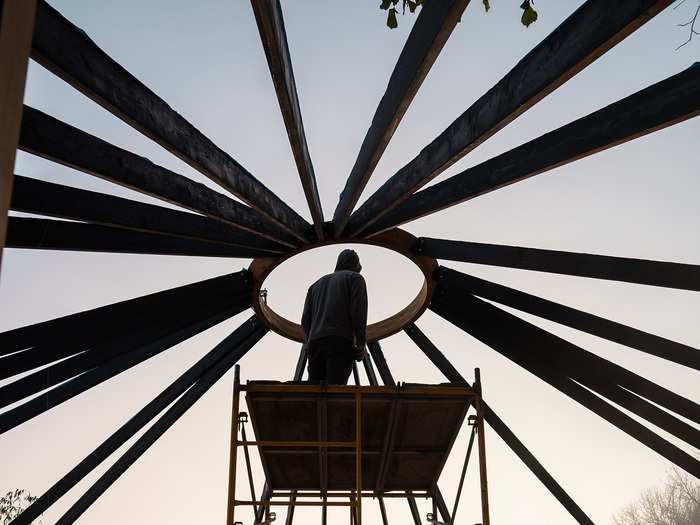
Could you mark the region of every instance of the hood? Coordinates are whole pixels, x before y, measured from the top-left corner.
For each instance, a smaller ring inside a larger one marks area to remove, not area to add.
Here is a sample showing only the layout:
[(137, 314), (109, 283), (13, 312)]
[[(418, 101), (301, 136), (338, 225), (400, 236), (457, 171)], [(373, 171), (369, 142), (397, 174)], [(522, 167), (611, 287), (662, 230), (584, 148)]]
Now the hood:
[(359, 257), (355, 251), (350, 249), (345, 249), (340, 253), (338, 257), (336, 266), (335, 271), (343, 270), (347, 270), (359, 272), (361, 268)]

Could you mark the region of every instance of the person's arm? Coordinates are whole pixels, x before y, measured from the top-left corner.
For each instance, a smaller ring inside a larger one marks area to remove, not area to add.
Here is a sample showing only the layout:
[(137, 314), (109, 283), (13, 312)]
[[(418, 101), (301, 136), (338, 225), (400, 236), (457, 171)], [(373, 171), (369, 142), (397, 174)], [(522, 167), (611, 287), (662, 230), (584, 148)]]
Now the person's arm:
[(357, 277), (352, 280), (351, 291), (351, 316), (353, 333), (356, 347), (359, 351), (363, 351), (366, 343), (366, 330), (368, 303), (366, 285), (364, 278), (357, 273)]
[(305, 342), (308, 342), (308, 338), (310, 333), (311, 325), (312, 308), (311, 307), (311, 288), (307, 292), (301, 321), (304, 337)]

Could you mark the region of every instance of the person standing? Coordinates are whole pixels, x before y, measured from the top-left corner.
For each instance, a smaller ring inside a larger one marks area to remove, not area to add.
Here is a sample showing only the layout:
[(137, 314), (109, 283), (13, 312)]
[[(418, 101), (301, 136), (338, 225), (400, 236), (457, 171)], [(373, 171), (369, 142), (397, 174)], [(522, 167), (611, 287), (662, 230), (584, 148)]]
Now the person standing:
[(320, 278), (308, 289), (301, 322), (309, 356), (308, 369), (310, 382), (317, 383), (325, 380), (330, 384), (345, 385), (351, 372), (353, 359), (361, 361), (365, 354), (367, 311), (368, 305), (365, 279), (359, 274), (362, 268), (357, 254), (354, 250), (346, 249), (339, 254), (334, 272)]

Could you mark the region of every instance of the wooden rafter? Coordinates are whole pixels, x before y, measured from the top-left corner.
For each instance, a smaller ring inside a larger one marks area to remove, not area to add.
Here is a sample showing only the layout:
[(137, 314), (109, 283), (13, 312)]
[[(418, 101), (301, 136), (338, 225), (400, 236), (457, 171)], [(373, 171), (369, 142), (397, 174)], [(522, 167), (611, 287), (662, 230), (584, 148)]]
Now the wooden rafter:
[(412, 101), (468, 4), (470, 0), (443, 0), (439, 2), (426, 2), (422, 7), (394, 68), (385, 92), (376, 110), (353, 167), (350, 173), (333, 217), (333, 231), (335, 238), (341, 235), (359, 198), (389, 142)]
[(38, 0), (36, 24), (32, 46), (32, 58), (121, 119), (153, 140), (270, 219), (301, 241), (308, 240), (305, 233), (309, 224), (230, 156), (216, 145), (142, 83), (111, 58), (82, 31), (67, 20), (43, 0)]
[(588, 156), (694, 117), (700, 114), (700, 67), (696, 65), (597, 111), (521, 145), (412, 195), (365, 231), (364, 235), (374, 234), (407, 222), (430, 214)]
[(52, 183), (26, 177), (15, 175), (10, 209), (22, 212), (86, 222), (150, 233), (156, 233), (189, 239), (210, 242), (273, 254), (280, 254), (286, 251), (285, 247), (209, 217), (181, 211), (105, 194)]
[(31, 107), (25, 106), (18, 148), (28, 152), (149, 195), (228, 223), (246, 231), (291, 247), (298, 243), (297, 239), (281, 229), (255, 210), (188, 178), (153, 163), (145, 158), (117, 147)]
[[(630, 403), (622, 397), (611, 393), (610, 388), (620, 393), (620, 385), (610, 378), (615, 372), (614, 366), (562, 339), (488, 303), (468, 294), (460, 293), (450, 293), (450, 286), (431, 303), (431, 310), (511, 360), (661, 455), (695, 476), (700, 475), (700, 461), (599, 397), (592, 390), (653, 423), (684, 437), (697, 431), (669, 413), (664, 411), (662, 418), (646, 409), (652, 404), (645, 401), (637, 391), (639, 403)], [(684, 404), (692, 403), (691, 411), (685, 415), (696, 421), (700, 420), (698, 406), (687, 399)], [(595, 377), (601, 371), (605, 374), (601, 377)], [(657, 388), (660, 394), (665, 389)]]
[(289, 50), (282, 12), (279, 0), (251, 0), (266, 57), (299, 175), (318, 239), (323, 240), (325, 236), (323, 228), (323, 213), (313, 166), (308, 149)]
[(383, 185), (351, 216), (345, 232), (351, 236), (358, 235), (409, 196), (495, 133), (602, 55), (670, 4), (673, 0), (627, 0), (623, 2), (609, 2), (601, 0), (588, 0), (529, 53), (508, 73), (414, 158)]
[(1, 0), (0, 5), (0, 265), (5, 241), (8, 215), (12, 190), (15, 159), (23, 107), (22, 103), (26, 78), (27, 67), (33, 32), (36, 8), (36, 0)]
[[(482, 398), (482, 405), (484, 412), (484, 418), (489, 425), (562, 505), (580, 525), (594, 525), (592, 521), (561, 486), (501, 419)], [(416, 325), (411, 325), (404, 331), (451, 383), (467, 383), (466, 379), (459, 373), (445, 356), (423, 333)]]
[(427, 238), (419, 238), (417, 245), (417, 253), (441, 259), (514, 268), (569, 275), (634, 283), (672, 288), (700, 291), (700, 265), (608, 256), (542, 249)]
[(530, 294), (453, 270), (441, 269), (441, 280), (446, 281), (456, 281), (460, 289), (467, 293), (547, 319), (638, 350), (696, 369), (700, 371), (700, 350), (662, 337), (658, 336), (576, 309)]
[(10, 217), (5, 247), (12, 248), (37, 249), (118, 253), (149, 254), (242, 258), (269, 257), (271, 253), (260, 250), (158, 234), (127, 230), (94, 224), (36, 218)]

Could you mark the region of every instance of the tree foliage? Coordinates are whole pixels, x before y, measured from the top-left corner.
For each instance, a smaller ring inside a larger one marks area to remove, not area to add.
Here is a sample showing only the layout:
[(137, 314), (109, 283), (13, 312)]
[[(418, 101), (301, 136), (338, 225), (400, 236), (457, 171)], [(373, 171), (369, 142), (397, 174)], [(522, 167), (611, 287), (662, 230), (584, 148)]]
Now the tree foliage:
[(613, 518), (614, 525), (696, 525), (700, 524), (700, 485), (688, 475), (675, 469), (669, 475), (665, 484), (662, 488), (651, 489), (643, 492), (638, 501), (629, 505)]
[(7, 492), (0, 500), (0, 525), (7, 525), (12, 521), (28, 506), (38, 498), (31, 495), (30, 492), (24, 489), (15, 489), (17, 490)]
[[(387, 19), (386, 23), (388, 27), (392, 29), (398, 27), (398, 20), (397, 16), (399, 13), (398, 5), (400, 0), (382, 0), (380, 4), (379, 8), (387, 11)], [(519, 7), (523, 10), (521, 18), (521, 24), (528, 26), (537, 20), (538, 14), (532, 6), (534, 0), (524, 0)], [(422, 5), (425, 0), (401, 0), (401, 15), (405, 14), (407, 6), (410, 13), (414, 13), (418, 7)], [(487, 13), (490, 8), (490, 0), (481, 0)], [(432, 1), (441, 1), (439, 0), (429, 0)]]

